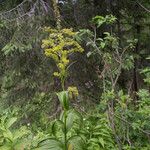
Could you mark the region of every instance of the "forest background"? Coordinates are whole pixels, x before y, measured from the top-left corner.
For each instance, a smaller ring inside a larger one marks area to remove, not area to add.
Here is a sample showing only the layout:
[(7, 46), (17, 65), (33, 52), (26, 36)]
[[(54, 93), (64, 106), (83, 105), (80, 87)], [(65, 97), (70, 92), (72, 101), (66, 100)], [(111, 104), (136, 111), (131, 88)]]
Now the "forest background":
[(150, 150), (150, 49), (150, 0), (43, 0), (0, 0), (0, 113), (0, 150), (87, 150)]

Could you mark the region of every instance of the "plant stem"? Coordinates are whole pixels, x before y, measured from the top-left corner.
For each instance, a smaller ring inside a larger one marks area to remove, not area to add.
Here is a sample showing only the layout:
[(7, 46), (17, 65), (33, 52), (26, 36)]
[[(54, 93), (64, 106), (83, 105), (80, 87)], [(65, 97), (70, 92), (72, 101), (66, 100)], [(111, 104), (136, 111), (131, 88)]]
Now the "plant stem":
[(65, 150), (67, 150), (67, 129), (66, 125), (67, 119), (67, 113), (66, 115), (67, 111), (65, 108), (64, 113), (64, 126), (65, 124), (64, 131), (64, 138), (65, 146)]
[(65, 79), (63, 78), (62, 77), (61, 82), (62, 90), (65, 91)]

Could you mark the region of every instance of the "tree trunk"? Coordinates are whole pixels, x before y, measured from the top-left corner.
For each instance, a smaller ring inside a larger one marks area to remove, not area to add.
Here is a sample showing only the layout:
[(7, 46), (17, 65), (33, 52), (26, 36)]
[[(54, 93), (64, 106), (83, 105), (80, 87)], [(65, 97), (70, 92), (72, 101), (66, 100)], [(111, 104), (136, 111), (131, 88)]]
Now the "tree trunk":
[[(138, 98), (139, 97), (135, 94), (138, 92), (139, 88), (139, 77), (138, 73), (139, 65), (137, 57), (136, 59), (135, 57), (134, 62), (133, 77), (133, 90), (134, 96), (133, 94), (134, 98), (133, 96), (134, 101), (134, 105), (136, 105)], [(135, 48), (134, 52), (136, 56), (139, 54), (140, 48), (140, 44), (139, 37), (138, 40), (138, 41)], [(138, 25), (136, 25), (135, 29), (136, 27), (136, 33), (137, 37), (141, 36), (140, 35), (140, 26)]]

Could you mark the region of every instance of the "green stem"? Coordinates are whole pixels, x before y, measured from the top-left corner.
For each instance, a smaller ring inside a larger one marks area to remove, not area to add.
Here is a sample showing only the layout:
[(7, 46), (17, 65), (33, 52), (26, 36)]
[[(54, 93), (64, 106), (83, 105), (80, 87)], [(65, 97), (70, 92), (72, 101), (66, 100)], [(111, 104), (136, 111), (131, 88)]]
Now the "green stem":
[(65, 91), (65, 78), (63, 77), (62, 76), (61, 81), (62, 90)]
[(64, 131), (64, 138), (65, 146), (65, 150), (67, 150), (67, 128), (66, 124), (67, 120), (67, 113), (66, 115), (67, 112), (65, 108), (64, 113), (64, 126), (65, 124)]

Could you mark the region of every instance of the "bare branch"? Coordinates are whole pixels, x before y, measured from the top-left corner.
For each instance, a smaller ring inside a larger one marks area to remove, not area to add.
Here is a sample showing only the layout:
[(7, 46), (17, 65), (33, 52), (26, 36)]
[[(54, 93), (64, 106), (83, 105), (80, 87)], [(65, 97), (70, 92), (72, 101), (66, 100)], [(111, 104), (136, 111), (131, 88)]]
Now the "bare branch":
[(150, 10), (141, 4), (140, 2), (136, 1), (139, 6), (143, 8), (143, 9), (149, 13), (150, 13)]

